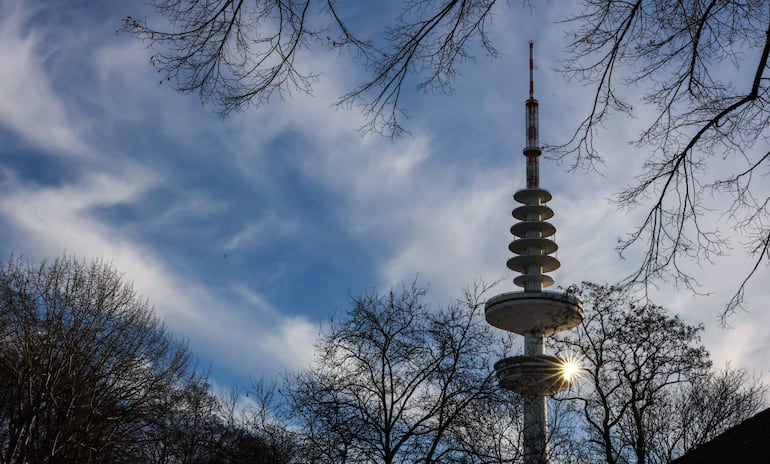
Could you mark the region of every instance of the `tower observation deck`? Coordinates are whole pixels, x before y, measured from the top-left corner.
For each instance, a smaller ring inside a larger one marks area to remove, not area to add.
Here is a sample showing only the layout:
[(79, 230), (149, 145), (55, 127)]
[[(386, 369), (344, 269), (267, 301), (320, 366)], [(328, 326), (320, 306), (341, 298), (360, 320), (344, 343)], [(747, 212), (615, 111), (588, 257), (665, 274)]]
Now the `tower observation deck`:
[(530, 74), (529, 97), (526, 101), (526, 144), (523, 153), (526, 158), (526, 188), (515, 192), (513, 199), (521, 205), (512, 210), (512, 216), (518, 220), (510, 229), (514, 239), (507, 248), (516, 255), (507, 260), (507, 267), (518, 274), (513, 281), (522, 291), (504, 293), (491, 298), (486, 302), (485, 313), (487, 322), (498, 328), (524, 336), (524, 354), (502, 359), (494, 365), (501, 386), (522, 395), (524, 399), (524, 464), (544, 464), (548, 462), (546, 396), (568, 388), (570, 381), (562, 376), (563, 359), (544, 354), (544, 337), (577, 326), (583, 319), (583, 304), (575, 297), (564, 293), (543, 290), (555, 282), (547, 273), (560, 268), (560, 262), (553, 254), (559, 248), (553, 239), (557, 228), (547, 221), (554, 216), (553, 210), (545, 205), (553, 196), (539, 186), (539, 158), (542, 152), (539, 142), (539, 125), (538, 102), (534, 97), (534, 44), (530, 41)]

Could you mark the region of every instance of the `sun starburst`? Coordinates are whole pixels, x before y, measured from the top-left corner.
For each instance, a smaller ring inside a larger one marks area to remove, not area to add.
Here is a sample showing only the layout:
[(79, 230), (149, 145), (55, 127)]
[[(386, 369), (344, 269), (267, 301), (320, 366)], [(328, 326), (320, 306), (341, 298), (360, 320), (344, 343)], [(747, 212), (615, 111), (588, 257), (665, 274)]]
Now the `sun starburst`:
[(569, 354), (564, 357), (561, 366), (561, 373), (562, 379), (566, 382), (572, 383), (580, 376), (582, 369), (582, 364), (578, 356), (574, 354)]

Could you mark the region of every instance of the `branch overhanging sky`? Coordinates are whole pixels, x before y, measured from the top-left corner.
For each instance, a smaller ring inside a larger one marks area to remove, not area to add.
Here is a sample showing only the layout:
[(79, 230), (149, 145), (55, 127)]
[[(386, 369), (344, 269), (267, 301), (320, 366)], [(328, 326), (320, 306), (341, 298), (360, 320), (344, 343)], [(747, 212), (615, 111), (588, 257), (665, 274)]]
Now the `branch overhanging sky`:
[[(70, 2), (0, 0), (0, 235), (4, 256), (21, 255), (34, 262), (68, 253), (83, 259), (102, 258), (112, 262), (150, 303), (176, 336), (186, 338), (203, 366), (211, 365), (212, 380), (224, 386), (298, 367), (311, 359), (314, 336), (331, 315), (346, 309), (350, 296), (372, 288), (383, 290), (416, 279), (430, 288), (429, 299), (436, 308), (446, 303), (474, 280), (505, 280), (495, 291), (513, 291), (512, 273), (505, 268), (514, 192), (524, 186), (524, 107), (528, 86), (528, 40), (536, 41), (536, 95), (540, 102), (541, 141), (562, 143), (580, 119), (590, 97), (588, 90), (554, 71), (564, 50), (563, 3), (551, 1), (529, 10), (514, 3), (499, 10), (493, 21), (493, 37), (503, 57), (494, 61), (484, 56), (463, 64), (452, 95), (421, 95), (410, 88), (405, 103), (412, 118), (405, 122), (412, 135), (393, 141), (356, 132), (364, 120), (355, 109), (333, 109), (334, 101), (364, 78), (362, 65), (346, 55), (319, 47), (301, 57), (304, 69), (323, 73), (311, 96), (297, 95), (220, 119), (194, 95), (180, 95), (162, 83), (149, 64), (150, 51), (126, 34), (116, 33), (126, 15), (152, 18), (153, 12), (140, 1), (104, 2), (81, 0)], [(562, 288), (581, 281), (612, 282), (633, 272), (634, 254), (621, 261), (614, 250), (618, 237), (629, 231), (642, 211), (619, 212), (607, 199), (628, 184), (646, 152), (629, 146), (646, 116), (643, 108), (637, 119), (615, 116), (599, 140), (608, 157), (601, 173), (568, 172), (548, 159), (541, 160), (541, 185), (552, 192), (562, 268), (553, 274)], [(748, 312), (730, 318), (731, 329), (720, 329), (717, 318), (747, 266), (738, 252), (699, 271), (707, 298), (663, 283), (653, 294), (654, 301), (707, 328), (704, 339), (718, 367), (728, 362), (761, 375), (769, 372), (765, 358), (770, 351), (769, 273), (765, 267), (748, 289)], [(356, 21), (381, 17), (358, 11)]]

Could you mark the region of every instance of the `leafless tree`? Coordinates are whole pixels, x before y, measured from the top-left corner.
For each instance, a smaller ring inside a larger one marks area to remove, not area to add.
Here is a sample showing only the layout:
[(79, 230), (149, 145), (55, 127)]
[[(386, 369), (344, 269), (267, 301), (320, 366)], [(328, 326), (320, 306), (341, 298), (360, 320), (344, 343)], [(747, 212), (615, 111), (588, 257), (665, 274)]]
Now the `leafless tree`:
[(296, 437), (296, 432), (290, 429), (284, 400), (278, 392), (276, 383), (263, 380), (253, 382), (248, 390), (236, 386), (226, 398), (220, 398), (220, 407), (217, 416), (222, 421), (224, 434), (217, 448), (224, 462), (231, 464), (286, 464), (303, 461), (297, 460), (299, 443)]
[(214, 396), (206, 383), (189, 384), (181, 393), (173, 409), (162, 416), (163, 423), (152, 428), (158, 440), (145, 443), (146, 455), (142, 462), (157, 464), (291, 464), (297, 444), (294, 439), (294, 435), (285, 424), (269, 416), (275, 410), (271, 404), (269, 408), (264, 408), (260, 399), (252, 395), (261, 391), (257, 389), (250, 390), (252, 396), (244, 395), (242, 389), (234, 387), (229, 395)]
[(140, 448), (144, 454), (142, 462), (156, 464), (187, 464), (229, 462), (220, 458), (222, 446), (227, 427), (222, 418), (223, 402), (211, 393), (208, 382), (195, 382), (184, 385), (175, 392), (174, 404), (150, 427), (156, 439), (145, 441)]
[(665, 463), (757, 412), (763, 406), (765, 387), (742, 372), (728, 368), (720, 372), (713, 372), (708, 352), (699, 341), (702, 328), (688, 325), (677, 316), (670, 316), (665, 309), (650, 303), (636, 304), (625, 288), (584, 283), (582, 287), (571, 288), (586, 304), (586, 318), (576, 329), (555, 335), (553, 345), (562, 355), (579, 359), (583, 366), (583, 374), (561, 400), (573, 404), (576, 418), (583, 431), (576, 435), (588, 437), (589, 462), (652, 464)]
[(310, 368), (288, 378), (287, 394), (297, 429), (305, 432), (302, 437), (307, 455), (304, 462), (344, 463), (399, 462), (436, 463), (440, 462), (493, 463), (513, 462), (520, 457), (518, 411), (520, 402), (513, 396), (497, 387), (491, 367), (501, 343), (480, 317), (482, 287), (467, 293), (465, 298), (440, 311), (432, 311), (422, 303), (423, 290), (414, 286), (382, 295), (371, 292), (355, 298), (351, 309), (332, 322), (318, 344), (316, 360)]
[(0, 462), (11, 464), (76, 462), (80, 463), (225, 464), (289, 462), (291, 435), (264, 427), (254, 427), (239, 420), (239, 411), (231, 399), (215, 397), (205, 376), (197, 371), (185, 344), (173, 339), (165, 330), (148, 305), (118, 273), (101, 260), (87, 264), (65, 256), (35, 268), (16, 257), (0, 265)]
[(84, 264), (72, 258), (61, 258), (34, 268), (16, 257), (0, 265), (0, 438), (0, 463), (113, 462), (147, 462), (147, 444), (155, 441), (165, 416), (181, 405), (179, 389), (202, 380), (194, 371), (186, 346), (170, 337), (148, 307), (109, 265), (101, 261)]
[[(770, 260), (770, 193), (766, 182), (770, 167), (767, 127), (770, 122), (768, 59), (770, 52), (770, 6), (765, 1), (667, 0), (653, 2), (604, 0), (582, 0), (582, 12), (566, 20), (573, 38), (564, 61), (564, 71), (593, 88), (593, 104), (571, 140), (560, 148), (562, 156), (572, 156), (575, 166), (593, 166), (604, 158), (594, 145), (604, 121), (615, 112), (632, 114), (637, 107), (653, 108), (655, 117), (632, 143), (650, 152), (641, 171), (615, 201), (624, 208), (644, 207), (646, 215), (641, 223), (618, 244), (621, 253), (638, 244), (646, 251), (641, 264), (628, 281), (648, 283), (660, 277), (672, 277), (697, 292), (699, 283), (686, 264), (708, 262), (732, 248), (726, 233), (706, 220), (712, 210), (722, 215), (718, 223), (738, 232), (741, 247), (753, 261), (722, 314), (724, 320), (744, 303), (746, 285), (759, 267)], [(644, 89), (641, 101), (630, 100), (628, 88)]]
[(670, 400), (667, 409), (668, 415), (659, 415), (653, 418), (654, 432), (662, 438), (658, 445), (649, 451), (653, 457), (650, 462), (666, 463), (711, 440), (724, 431), (733, 427), (757, 413), (765, 406), (764, 398), (768, 389), (758, 378), (752, 377), (744, 371), (727, 366), (719, 371), (710, 371), (707, 375), (698, 377), (682, 386)]

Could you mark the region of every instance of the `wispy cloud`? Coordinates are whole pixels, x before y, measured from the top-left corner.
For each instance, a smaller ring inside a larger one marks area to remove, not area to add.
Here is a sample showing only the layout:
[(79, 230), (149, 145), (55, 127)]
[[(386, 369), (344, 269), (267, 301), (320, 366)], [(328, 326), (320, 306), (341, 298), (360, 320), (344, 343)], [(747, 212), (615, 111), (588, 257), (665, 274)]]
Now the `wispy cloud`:
[(289, 219), (277, 217), (274, 213), (268, 213), (268, 215), (257, 220), (249, 221), (238, 230), (235, 234), (224, 240), (220, 247), (224, 252), (231, 252), (243, 247), (256, 247), (263, 246), (276, 239), (281, 240), (285, 240), (296, 234), (299, 228), (297, 221)]
[(15, 242), (20, 250), (36, 250), (37, 256), (27, 256), (35, 260), (59, 255), (63, 250), (82, 259), (105, 258), (133, 282), (142, 295), (149, 298), (158, 313), (176, 333), (191, 339), (192, 348), (207, 359), (217, 359), (218, 366), (238, 373), (243, 367), (258, 371), (262, 369), (277, 372), (292, 365), (298, 365), (307, 361), (315, 330), (309, 321), (300, 317), (285, 317), (268, 302), (251, 291), (240, 291), (241, 298), (227, 299), (209, 289), (195, 276), (168, 267), (154, 249), (141, 245), (122, 235), (120, 229), (101, 222), (92, 214), (93, 210), (122, 203), (141, 201), (141, 196), (152, 183), (145, 176), (133, 174), (124, 179), (99, 173), (85, 178), (81, 182), (60, 187), (38, 188), (4, 184), (0, 207), (0, 214), (15, 231)]
[(77, 127), (71, 126), (69, 113), (54, 91), (51, 81), (45, 71), (45, 63), (40, 51), (41, 35), (46, 33), (28, 24), (33, 12), (23, 7), (22, 3), (9, 0), (1, 0), (0, 5), (0, 84), (0, 124), (7, 126), (21, 135), (31, 144), (60, 155), (89, 156), (93, 155), (93, 150), (82, 138)]

